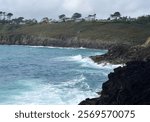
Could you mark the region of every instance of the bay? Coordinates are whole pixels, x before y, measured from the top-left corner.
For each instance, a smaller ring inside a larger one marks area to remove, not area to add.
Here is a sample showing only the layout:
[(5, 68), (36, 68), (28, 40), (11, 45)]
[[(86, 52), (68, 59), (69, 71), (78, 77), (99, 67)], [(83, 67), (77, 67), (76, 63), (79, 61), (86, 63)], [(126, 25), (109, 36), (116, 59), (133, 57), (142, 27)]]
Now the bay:
[(118, 66), (113, 65), (109, 64), (105, 66), (102, 64), (96, 64), (88, 57), (94, 55), (99, 55), (103, 54), (107, 52), (107, 50), (90, 49), (82, 48), (69, 48), (53, 47), (31, 46), (1, 45), (0, 48), (0, 105), (31, 105), (29, 104), (37, 105), (75, 105), (87, 98), (90, 98), (98, 96), (96, 92), (101, 91), (102, 83), (107, 80), (107, 75), (114, 70), (112, 69)]

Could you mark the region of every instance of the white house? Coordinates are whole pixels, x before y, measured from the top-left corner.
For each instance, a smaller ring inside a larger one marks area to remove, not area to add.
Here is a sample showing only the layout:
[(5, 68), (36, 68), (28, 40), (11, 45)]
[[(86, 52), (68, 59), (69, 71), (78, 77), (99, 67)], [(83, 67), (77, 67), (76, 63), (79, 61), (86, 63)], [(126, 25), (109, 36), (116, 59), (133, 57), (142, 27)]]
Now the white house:
[(88, 21), (95, 21), (96, 17), (96, 14), (92, 14), (94, 15), (90, 15), (87, 17), (85, 17), (85, 20)]

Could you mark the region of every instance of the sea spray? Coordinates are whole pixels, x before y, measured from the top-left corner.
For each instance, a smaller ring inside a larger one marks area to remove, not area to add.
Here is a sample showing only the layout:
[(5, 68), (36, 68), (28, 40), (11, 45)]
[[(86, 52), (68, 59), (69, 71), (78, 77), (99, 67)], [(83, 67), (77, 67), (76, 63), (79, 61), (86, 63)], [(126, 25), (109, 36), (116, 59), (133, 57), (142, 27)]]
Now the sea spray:
[(77, 105), (79, 102), (88, 97), (91, 98), (98, 96), (97, 92), (101, 87), (103, 82), (107, 80), (107, 74), (111, 72), (115, 66), (108, 64), (107, 65), (94, 63), (89, 57), (89, 56), (97, 54), (103, 54), (107, 51), (103, 50), (90, 49), (74, 48), (56, 48), (29, 46), (6, 46), (2, 45), (4, 46), (0, 46), (0, 50), (1, 54), (0, 61), (0, 104), (15, 104), (20, 105), (18, 104), (29, 105), (31, 104), (36, 105)]

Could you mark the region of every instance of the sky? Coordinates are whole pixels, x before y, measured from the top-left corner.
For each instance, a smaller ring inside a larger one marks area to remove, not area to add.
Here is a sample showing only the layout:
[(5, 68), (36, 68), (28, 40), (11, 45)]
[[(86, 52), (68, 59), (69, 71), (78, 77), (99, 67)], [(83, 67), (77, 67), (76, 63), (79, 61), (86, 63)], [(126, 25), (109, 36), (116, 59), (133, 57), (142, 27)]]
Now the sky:
[(119, 11), (120, 12), (122, 16), (128, 16), (135, 17), (145, 15), (150, 15), (150, 9), (149, 4), (150, 6), (150, 0), (0, 0), (0, 11), (10, 12), (14, 14), (14, 17), (18, 17), (22, 16), (27, 19), (30, 19), (35, 18), (39, 20), (43, 18), (44, 17), (46, 17), (54, 19), (58, 19), (58, 16), (62, 14), (64, 14), (69, 17), (70, 17), (76, 12), (81, 13), (84, 18), (90, 14), (96, 14), (98, 19), (103, 19), (107, 18), (112, 14), (117, 11)]

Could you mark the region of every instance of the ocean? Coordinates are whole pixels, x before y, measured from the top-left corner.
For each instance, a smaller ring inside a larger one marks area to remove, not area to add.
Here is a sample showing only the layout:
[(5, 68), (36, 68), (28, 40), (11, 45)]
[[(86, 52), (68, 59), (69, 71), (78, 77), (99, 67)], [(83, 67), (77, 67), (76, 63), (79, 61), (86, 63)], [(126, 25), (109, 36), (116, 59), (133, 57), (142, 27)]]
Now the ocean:
[(96, 97), (98, 96), (97, 92), (101, 91), (102, 83), (108, 80), (108, 74), (113, 71), (114, 68), (118, 67), (118, 65), (114, 65), (108, 64), (104, 66), (104, 64), (97, 64), (92, 61), (89, 56), (105, 54), (107, 50), (90, 49), (82, 48), (67, 48), (53, 47), (31, 46), (17, 46), (13, 45), (11, 46), (5, 45), (1, 45), (0, 48), (0, 104), (3, 105), (76, 105), (80, 103), (83, 99)]

